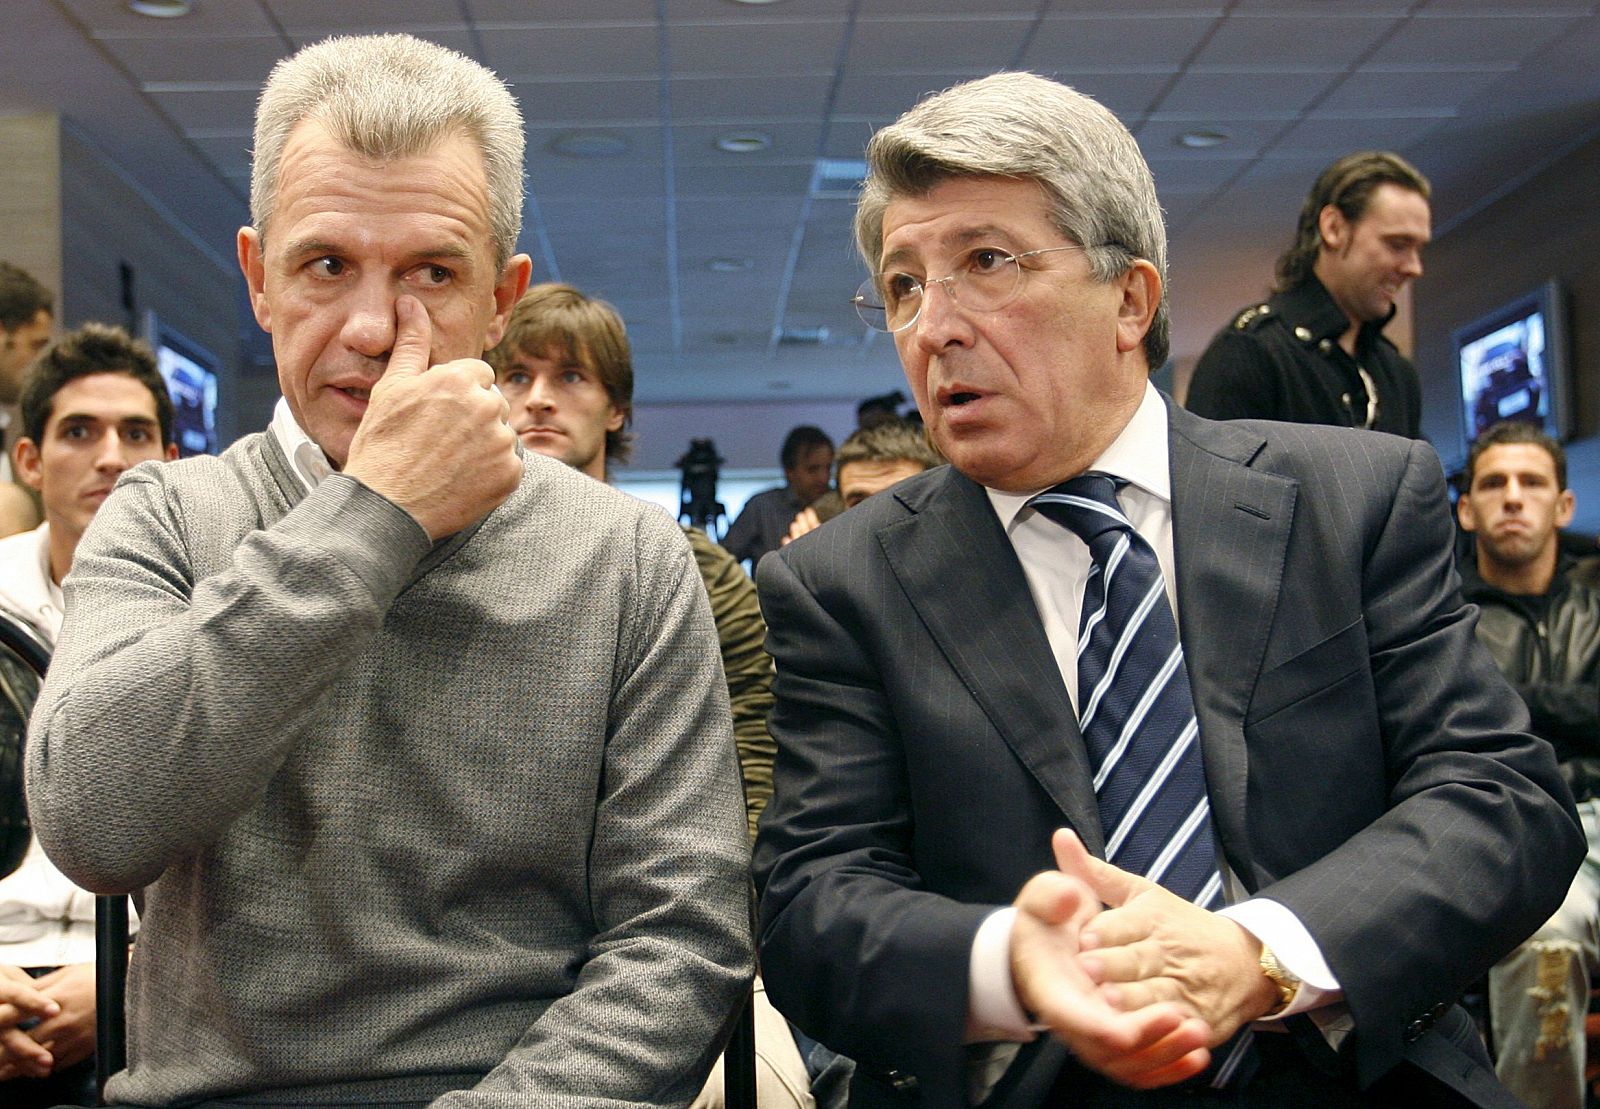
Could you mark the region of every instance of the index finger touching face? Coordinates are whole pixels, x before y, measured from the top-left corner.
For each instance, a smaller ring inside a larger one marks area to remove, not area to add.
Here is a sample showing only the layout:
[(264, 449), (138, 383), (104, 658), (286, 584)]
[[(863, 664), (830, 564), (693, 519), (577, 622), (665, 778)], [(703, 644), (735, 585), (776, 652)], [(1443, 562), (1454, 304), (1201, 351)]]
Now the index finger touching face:
[(396, 331), (385, 375), (414, 376), (427, 370), (431, 366), (432, 330), (431, 320), (422, 302), (412, 295), (401, 295), (395, 301)]

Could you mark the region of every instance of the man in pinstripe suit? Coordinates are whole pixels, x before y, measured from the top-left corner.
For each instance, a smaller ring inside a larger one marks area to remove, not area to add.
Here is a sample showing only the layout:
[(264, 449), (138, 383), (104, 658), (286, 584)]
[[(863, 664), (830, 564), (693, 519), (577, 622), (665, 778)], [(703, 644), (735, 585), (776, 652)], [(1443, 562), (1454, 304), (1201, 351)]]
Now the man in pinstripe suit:
[[(1164, 231), (1149, 172), (1127, 130), (1092, 100), (1038, 77), (1004, 73), (929, 98), (872, 140), (857, 241), (873, 273), (856, 300), (866, 322), (891, 332), (931, 436), (953, 465), (910, 480), (764, 562), (758, 578), (778, 669), (776, 790), (758, 842), (762, 953), (774, 1001), (801, 1029), (860, 1061), (852, 1105), (1437, 1105), (1511, 1105), (1455, 996), (1553, 910), (1582, 854), (1582, 838), (1548, 748), (1527, 733), (1527, 717), (1475, 640), (1451, 565), (1450, 526), (1439, 463), (1427, 446), (1378, 435), (1268, 423), (1213, 424), (1175, 409), (1146, 379), (1167, 355)], [(1034, 508), (1035, 495), (1090, 470), (1116, 480), (1116, 510), (1154, 560), (1177, 622), (1199, 733), (1209, 827), (1228, 907), (1210, 912), (1108, 862), (1092, 766), (1078, 727), (1078, 619), (1092, 560), (1084, 541)], [(1224, 1045), (1240, 1068), (1214, 1081), (1204, 1070)]]

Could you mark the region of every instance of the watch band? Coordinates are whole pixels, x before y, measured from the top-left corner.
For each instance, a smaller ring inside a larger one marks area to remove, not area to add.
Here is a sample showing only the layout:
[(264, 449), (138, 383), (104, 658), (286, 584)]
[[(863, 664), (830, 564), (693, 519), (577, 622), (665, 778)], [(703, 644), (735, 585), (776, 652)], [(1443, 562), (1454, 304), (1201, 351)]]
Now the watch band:
[(1282, 965), (1270, 947), (1263, 942), (1259, 959), (1260, 972), (1272, 982), (1279, 992), (1279, 1001), (1262, 1017), (1272, 1018), (1282, 1014), (1293, 1002), (1297, 996), (1303, 981)]

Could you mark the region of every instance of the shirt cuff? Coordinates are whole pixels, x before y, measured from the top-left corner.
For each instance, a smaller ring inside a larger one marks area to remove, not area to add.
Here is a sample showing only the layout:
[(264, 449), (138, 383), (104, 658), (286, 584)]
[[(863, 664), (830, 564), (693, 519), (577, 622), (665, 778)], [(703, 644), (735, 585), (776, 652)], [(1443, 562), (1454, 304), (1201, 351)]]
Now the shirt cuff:
[(1036, 1038), (1036, 1032), (1016, 996), (1010, 969), (1010, 940), (1017, 909), (1009, 906), (998, 909), (985, 918), (974, 937), (969, 959), (969, 989), (965, 1041), (969, 1043), (998, 1041), (1027, 1042)]
[(1319, 947), (1303, 924), (1292, 911), (1280, 903), (1264, 898), (1254, 898), (1218, 910), (1218, 914), (1233, 920), (1271, 950), (1285, 969), (1300, 979), (1302, 984), (1291, 1004), (1285, 1010), (1267, 1019), (1276, 1020), (1343, 1001), (1342, 988), (1328, 966)]

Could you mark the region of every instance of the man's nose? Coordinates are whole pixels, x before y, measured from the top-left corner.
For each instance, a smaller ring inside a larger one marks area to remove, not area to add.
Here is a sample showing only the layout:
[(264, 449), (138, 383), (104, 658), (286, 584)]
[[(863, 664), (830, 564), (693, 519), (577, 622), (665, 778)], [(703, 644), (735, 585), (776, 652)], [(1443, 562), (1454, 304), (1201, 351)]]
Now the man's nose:
[(539, 375), (532, 378), (526, 394), (525, 403), (530, 410), (544, 410), (553, 408), (555, 404), (554, 393), (544, 375)]
[(128, 457), (125, 444), (119, 432), (114, 429), (107, 429), (100, 439), (95, 465), (98, 470), (111, 473), (119, 473), (129, 468), (131, 463)]
[(948, 278), (928, 282), (923, 289), (919, 314), (912, 325), (915, 340), (932, 354), (952, 345), (969, 345), (971, 340), (971, 328), (966, 316), (952, 293), (953, 282)]
[(393, 346), (397, 325), (394, 291), (382, 283), (374, 281), (362, 284), (352, 291), (341, 337), (347, 348), (368, 358), (377, 359), (386, 357)]

